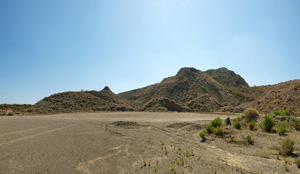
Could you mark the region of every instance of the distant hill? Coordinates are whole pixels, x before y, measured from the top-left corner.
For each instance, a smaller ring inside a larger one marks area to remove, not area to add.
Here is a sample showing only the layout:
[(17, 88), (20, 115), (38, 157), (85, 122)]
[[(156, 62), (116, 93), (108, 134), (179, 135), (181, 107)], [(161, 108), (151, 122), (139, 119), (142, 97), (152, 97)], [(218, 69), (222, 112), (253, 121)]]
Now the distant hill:
[(153, 103), (153, 100), (157, 100), (162, 97), (169, 100), (174, 102), (182, 107), (187, 109), (182, 110), (199, 111), (214, 111), (224, 106), (231, 105), (235, 105), (239, 104), (239, 99), (233, 95), (230, 91), (206, 73), (201, 71), (194, 68), (183, 68), (174, 76), (163, 79), (160, 83), (136, 90), (134, 90), (118, 94), (119, 97), (127, 100), (131, 102), (136, 106), (143, 110), (155, 110), (155, 107), (166, 107), (160, 102)]
[(287, 109), (292, 111), (298, 116), (300, 113), (300, 80), (291, 80), (293, 81), (289, 81), (273, 85), (254, 87), (248, 88), (247, 91), (254, 99), (252, 102), (245, 106), (246, 107), (254, 107), (263, 112), (271, 112), (274, 110), (278, 110)]
[(175, 76), (168, 77), (164, 79), (159, 83), (136, 89), (118, 94), (115, 94), (107, 87), (100, 91), (63, 92), (46, 97), (27, 110), (34, 113), (49, 113), (72, 112), (103, 111), (158, 111), (199, 112), (212, 112), (216, 111), (231, 112), (242, 112), (248, 107), (254, 107), (263, 112), (272, 112), (272, 110), (289, 109), (296, 113), (300, 112), (300, 80), (291, 81), (274, 85), (255, 87), (250, 87), (242, 77), (234, 72), (225, 68), (213, 69), (205, 71), (201, 71), (194, 68), (181, 68)]
[(49, 113), (70, 112), (74, 112), (97, 111), (120, 111), (133, 110), (132, 108), (117, 97), (109, 88), (110, 87), (106, 87), (100, 91), (92, 91), (70, 92), (65, 92), (52, 95), (43, 99), (35, 104), (33, 108), (34, 112), (41, 113)]

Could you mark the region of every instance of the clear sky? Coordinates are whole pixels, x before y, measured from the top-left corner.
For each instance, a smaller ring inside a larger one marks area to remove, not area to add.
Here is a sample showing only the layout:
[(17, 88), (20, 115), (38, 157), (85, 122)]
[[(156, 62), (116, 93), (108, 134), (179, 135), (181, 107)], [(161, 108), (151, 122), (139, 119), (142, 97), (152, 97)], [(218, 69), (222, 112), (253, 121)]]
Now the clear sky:
[(294, 0), (126, 0), (0, 0), (0, 7), (0, 103), (33, 104), (45, 97), (57, 92), (88, 90), (101, 90), (105, 86), (109, 86), (113, 92), (118, 93), (160, 82), (163, 78), (175, 75), (181, 67), (192, 67), (203, 70), (225, 67), (241, 75), (251, 85), (267, 85), (300, 78), (300, 0)]

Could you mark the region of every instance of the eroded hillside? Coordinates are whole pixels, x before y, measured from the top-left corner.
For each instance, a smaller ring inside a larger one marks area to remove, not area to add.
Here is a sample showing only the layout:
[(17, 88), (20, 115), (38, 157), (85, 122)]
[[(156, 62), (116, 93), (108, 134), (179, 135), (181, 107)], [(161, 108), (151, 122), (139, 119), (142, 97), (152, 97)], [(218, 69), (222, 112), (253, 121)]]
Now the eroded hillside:
[(142, 88), (129, 91), (118, 94), (115, 94), (107, 87), (100, 91), (65, 92), (52, 95), (41, 100), (32, 107), (26, 109), (26, 112), (37, 113), (83, 112), (96, 111), (167, 111), (190, 112), (212, 112), (216, 111), (231, 112), (243, 112), (245, 108), (253, 107), (262, 112), (271, 112), (275, 109), (279, 110), (286, 109), (293, 111), (294, 114), (299, 114), (300, 108), (300, 80), (290, 81), (274, 85), (254, 87), (250, 87), (242, 77), (234, 72), (225, 68), (203, 71), (198, 70), (194, 68), (181, 68), (176, 75), (164, 79), (159, 83)]

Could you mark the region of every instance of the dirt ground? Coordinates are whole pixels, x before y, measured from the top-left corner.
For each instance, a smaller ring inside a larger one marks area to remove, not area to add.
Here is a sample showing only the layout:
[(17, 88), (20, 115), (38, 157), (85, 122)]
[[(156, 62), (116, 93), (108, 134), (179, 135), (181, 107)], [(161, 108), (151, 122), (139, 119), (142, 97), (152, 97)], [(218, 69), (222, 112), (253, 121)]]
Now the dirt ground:
[[(204, 130), (206, 124), (216, 117), (223, 119), (229, 117), (233, 119), (237, 115), (186, 113), (169, 112), (165, 113), (137, 112), (105, 112), (101, 113), (87, 113), (65, 114), (34, 116), (6, 116), (0, 117), (0, 173), (59, 173), (63, 174), (70, 173), (99, 174), (134, 173), (227, 173), (300, 173), (293, 158), (298, 156), (297, 150), (294, 157), (278, 157), (277, 152), (268, 148), (282, 138), (284, 138), (275, 133), (267, 133), (259, 130), (251, 131), (246, 128), (238, 131), (231, 126), (226, 128), (238, 141), (234, 143), (227, 142), (228, 135), (221, 136), (207, 135), (207, 140), (203, 142), (199, 136), (199, 132)], [(296, 140), (296, 145), (299, 145), (299, 132), (290, 130), (287, 134)], [(246, 135), (252, 135), (254, 145), (246, 145), (245, 140)]]

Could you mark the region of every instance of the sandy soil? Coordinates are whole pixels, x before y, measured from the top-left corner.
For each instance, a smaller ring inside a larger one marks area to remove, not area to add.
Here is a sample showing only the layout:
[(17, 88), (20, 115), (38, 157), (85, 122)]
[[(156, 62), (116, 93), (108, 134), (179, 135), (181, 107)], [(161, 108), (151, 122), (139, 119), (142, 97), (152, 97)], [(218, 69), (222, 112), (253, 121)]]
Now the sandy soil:
[[(265, 132), (244, 130), (240, 131), (228, 128), (237, 139), (236, 143), (226, 143), (226, 137), (207, 136), (207, 140), (203, 142), (199, 136), (199, 132), (203, 130), (206, 123), (217, 117), (224, 119), (228, 117), (234, 118), (237, 116), (231, 115), (187, 113), (158, 113), (136, 112), (105, 112), (103, 113), (85, 113), (31, 116), (0, 117), (0, 173), (63, 173), (83, 173), (87, 174), (98, 173), (109, 173), (113, 174), (120, 173), (282, 173), (286, 172), (283, 165), (288, 164), (290, 174), (300, 172), (294, 163), (292, 157), (278, 160), (275, 152), (268, 150), (268, 146), (281, 138), (276, 134), (269, 135)], [(254, 144), (250, 146), (245, 145), (243, 138), (249, 134), (254, 137)], [(294, 138), (298, 141), (298, 132), (294, 132)]]

